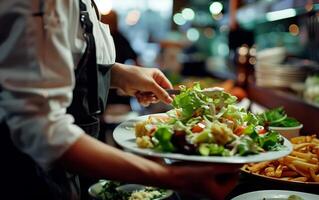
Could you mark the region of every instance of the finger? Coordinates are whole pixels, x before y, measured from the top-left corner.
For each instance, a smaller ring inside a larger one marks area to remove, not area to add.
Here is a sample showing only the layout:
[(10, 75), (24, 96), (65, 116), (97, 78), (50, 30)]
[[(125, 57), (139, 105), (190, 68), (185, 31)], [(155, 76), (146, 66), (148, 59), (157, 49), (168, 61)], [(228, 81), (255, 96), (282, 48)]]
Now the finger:
[(157, 98), (165, 103), (169, 104), (173, 101), (169, 94), (159, 85), (155, 82), (154, 81), (152, 85), (151, 83), (151, 88), (148, 89), (153, 92)]
[(139, 104), (140, 104), (144, 107), (147, 107), (151, 104), (146, 101), (139, 99), (138, 100)]
[(135, 93), (135, 96), (141, 98), (150, 98), (151, 100), (152, 97), (156, 97), (154, 93), (152, 92), (141, 92), (139, 91)]
[(156, 97), (154, 96), (145, 96), (141, 93), (137, 93), (136, 96), (136, 97), (138, 101), (142, 106), (146, 107), (150, 105), (150, 103), (151, 103), (155, 102), (154, 103), (158, 101)]
[(171, 83), (167, 78), (162, 72), (163, 71), (157, 70), (153, 77), (156, 83), (158, 84), (163, 88), (168, 89), (172, 89), (173, 87)]
[(156, 97), (154, 93), (150, 92), (137, 92), (135, 95), (136, 97), (142, 100), (147, 101), (153, 102), (157, 102), (159, 101), (157, 97)]
[(160, 100), (155, 96), (154, 96), (150, 99), (152, 104), (153, 102), (154, 104), (159, 102)]
[(149, 106), (148, 105), (152, 103), (153, 104), (158, 103), (159, 101), (159, 99), (154, 96), (150, 97), (139, 97), (138, 100), (141, 104), (145, 105)]

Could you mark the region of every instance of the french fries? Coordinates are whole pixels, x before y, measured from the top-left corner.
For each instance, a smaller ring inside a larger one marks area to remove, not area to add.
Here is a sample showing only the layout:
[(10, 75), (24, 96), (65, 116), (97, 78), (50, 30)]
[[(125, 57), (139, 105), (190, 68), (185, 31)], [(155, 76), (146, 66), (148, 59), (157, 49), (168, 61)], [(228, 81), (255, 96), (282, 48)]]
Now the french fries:
[(319, 182), (319, 139), (314, 135), (310, 136), (301, 136), (290, 139), (293, 145), (293, 152), (289, 155), (283, 158), (276, 160), (272, 161), (268, 161), (257, 163), (248, 164), (244, 166), (244, 170), (248, 170), (250, 172), (261, 175), (279, 179), (284, 180), (294, 181), (301, 182)]

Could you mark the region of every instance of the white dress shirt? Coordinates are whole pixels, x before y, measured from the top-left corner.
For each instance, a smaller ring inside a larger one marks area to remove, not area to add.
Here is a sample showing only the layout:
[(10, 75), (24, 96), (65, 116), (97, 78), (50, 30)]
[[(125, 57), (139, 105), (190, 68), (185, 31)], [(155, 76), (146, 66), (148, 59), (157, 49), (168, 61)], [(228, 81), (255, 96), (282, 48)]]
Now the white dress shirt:
[[(0, 120), (5, 119), (11, 132), (11, 137), (15, 145), (23, 152), (29, 155), (41, 166), (45, 169), (50, 168), (55, 161), (82, 135), (84, 130), (73, 124), (74, 120), (72, 116), (66, 113), (66, 108), (70, 105), (72, 98), (72, 92), (75, 83), (74, 74), (74, 69), (85, 50), (86, 44), (82, 36), (83, 32), (79, 20), (79, 0), (1, 0), (0, 5), (0, 84), (2, 88), (0, 95)], [(108, 26), (98, 21), (90, 0), (83, 0), (87, 7), (91, 20), (94, 24), (94, 33), (96, 42), (97, 62), (101, 64), (115, 63), (115, 52), (112, 38)], [(34, 16), (32, 15), (44, 11), (43, 16)]]

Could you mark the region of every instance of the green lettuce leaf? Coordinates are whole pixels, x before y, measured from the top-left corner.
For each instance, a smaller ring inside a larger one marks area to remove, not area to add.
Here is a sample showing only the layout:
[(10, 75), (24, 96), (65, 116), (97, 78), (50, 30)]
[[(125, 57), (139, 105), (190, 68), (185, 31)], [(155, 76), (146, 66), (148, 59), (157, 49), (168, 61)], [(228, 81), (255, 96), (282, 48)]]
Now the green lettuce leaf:
[(278, 132), (271, 130), (270, 131), (263, 135), (259, 136), (258, 141), (260, 146), (264, 149), (268, 151), (269, 150), (277, 150), (281, 148), (284, 142), (284, 140)]
[(154, 136), (158, 141), (158, 145), (157, 143), (156, 149), (163, 152), (174, 152), (175, 150), (174, 146), (171, 142), (172, 134), (172, 132), (169, 127), (164, 125), (160, 125), (154, 135)]

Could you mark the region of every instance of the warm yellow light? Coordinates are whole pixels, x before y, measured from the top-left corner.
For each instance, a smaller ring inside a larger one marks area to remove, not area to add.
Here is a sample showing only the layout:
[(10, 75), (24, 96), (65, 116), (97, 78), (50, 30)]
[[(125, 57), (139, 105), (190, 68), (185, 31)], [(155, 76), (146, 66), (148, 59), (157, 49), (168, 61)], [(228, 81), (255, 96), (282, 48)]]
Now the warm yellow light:
[(244, 46), (241, 46), (238, 50), (239, 55), (243, 56), (247, 55), (249, 51), (248, 47)]
[(97, 6), (99, 11), (102, 15), (106, 15), (109, 14), (112, 9), (112, 4), (111, 0), (95, 0), (95, 2)]
[(133, 26), (133, 25), (137, 24), (138, 20), (139, 21), (141, 14), (139, 10), (133, 10), (129, 12), (126, 17), (126, 21), (125, 19), (127, 25)]
[(312, 2), (308, 2), (305, 6), (305, 8), (309, 13), (313, 8), (313, 3)]
[(256, 58), (255, 57), (251, 57), (250, 59), (249, 57), (249, 62), (251, 65), (255, 65), (256, 63)]
[(249, 54), (252, 56), (256, 56), (256, 52), (257, 54), (256, 49), (257, 48), (253, 47), (251, 49), (250, 47)]
[(299, 27), (295, 24), (291, 24), (289, 27), (289, 31), (292, 35), (297, 36), (299, 33)]

